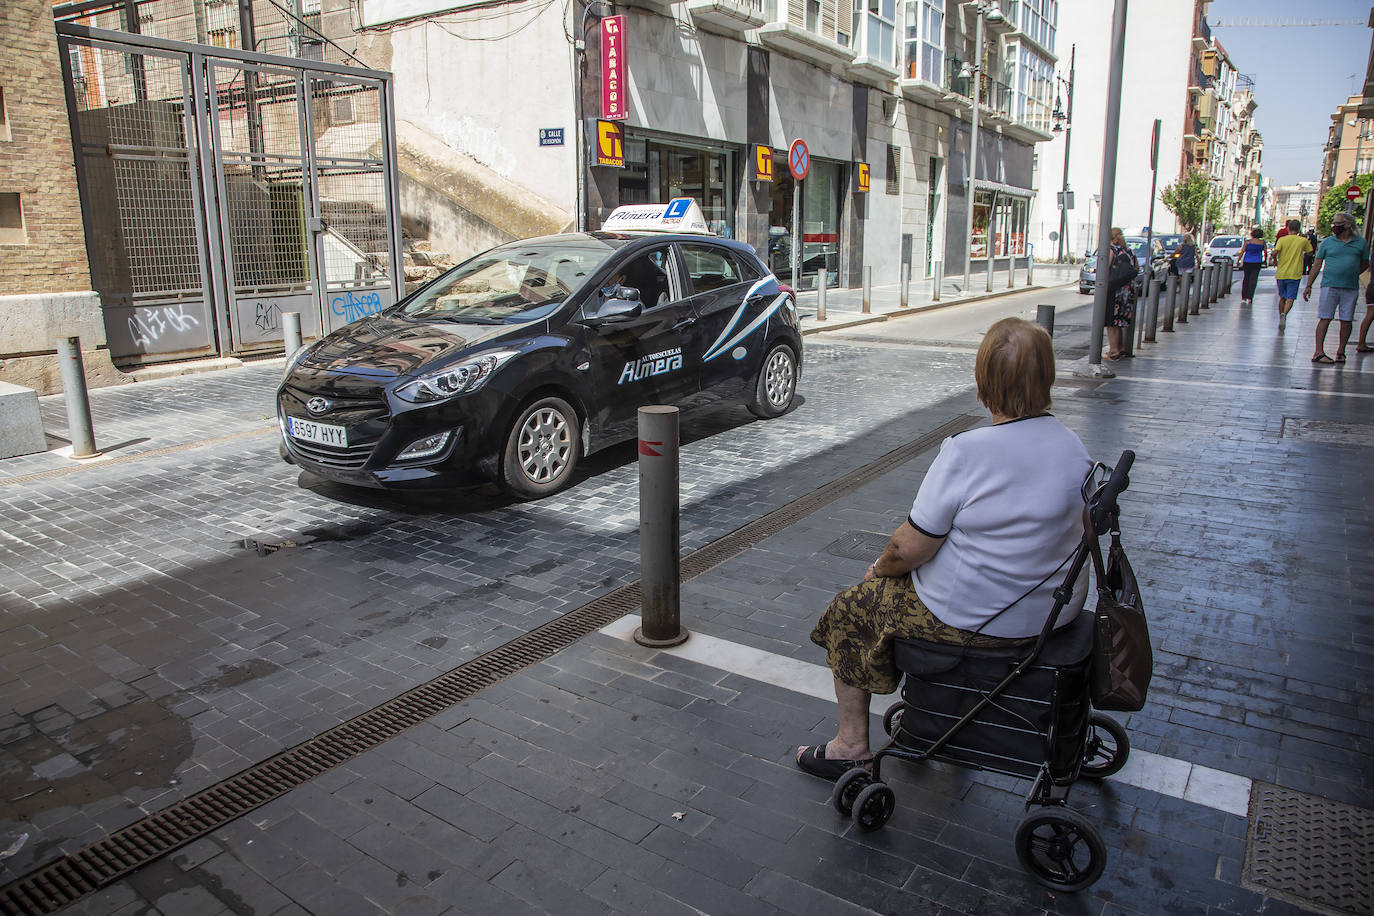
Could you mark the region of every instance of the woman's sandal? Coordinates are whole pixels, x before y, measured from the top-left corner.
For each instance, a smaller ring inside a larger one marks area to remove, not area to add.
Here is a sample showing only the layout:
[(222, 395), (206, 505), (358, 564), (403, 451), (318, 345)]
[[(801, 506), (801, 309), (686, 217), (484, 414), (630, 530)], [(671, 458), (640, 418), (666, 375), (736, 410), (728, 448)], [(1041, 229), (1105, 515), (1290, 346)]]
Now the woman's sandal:
[(856, 767), (868, 767), (872, 762), (872, 758), (861, 760), (833, 760), (825, 758), (826, 744), (806, 747), (796, 759), (798, 767), (806, 773), (834, 782), (843, 774)]
[(1313, 357), (1311, 361), (1318, 364), (1332, 364), (1337, 361), (1323, 353)]

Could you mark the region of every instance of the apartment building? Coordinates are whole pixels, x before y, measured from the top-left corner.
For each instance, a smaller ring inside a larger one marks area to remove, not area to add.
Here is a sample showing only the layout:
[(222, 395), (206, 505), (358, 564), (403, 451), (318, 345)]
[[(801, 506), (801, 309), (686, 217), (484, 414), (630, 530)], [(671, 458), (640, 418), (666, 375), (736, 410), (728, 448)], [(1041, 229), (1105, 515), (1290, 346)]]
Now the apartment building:
[(1343, 185), (1355, 177), (1374, 171), (1374, 118), (1360, 116), (1363, 96), (1351, 96), (1331, 115), (1327, 141), (1325, 145), (1317, 197), (1318, 205), (1329, 189)]

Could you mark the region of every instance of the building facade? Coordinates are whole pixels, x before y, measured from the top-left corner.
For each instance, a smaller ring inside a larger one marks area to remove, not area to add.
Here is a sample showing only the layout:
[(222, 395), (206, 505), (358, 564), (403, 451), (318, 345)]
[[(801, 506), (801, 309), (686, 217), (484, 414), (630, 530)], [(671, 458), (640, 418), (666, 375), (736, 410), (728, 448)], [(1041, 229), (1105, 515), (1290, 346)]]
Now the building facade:
[(1352, 96), (1331, 115), (1327, 141), (1325, 145), (1317, 198), (1319, 204), (1327, 191), (1356, 177), (1374, 171), (1374, 118), (1360, 116), (1363, 96)]
[(1299, 219), (1303, 226), (1304, 230), (1315, 225), (1319, 199), (1319, 181), (1310, 181), (1289, 185), (1279, 186), (1274, 189), (1274, 203), (1275, 219), (1280, 222), (1293, 218)]

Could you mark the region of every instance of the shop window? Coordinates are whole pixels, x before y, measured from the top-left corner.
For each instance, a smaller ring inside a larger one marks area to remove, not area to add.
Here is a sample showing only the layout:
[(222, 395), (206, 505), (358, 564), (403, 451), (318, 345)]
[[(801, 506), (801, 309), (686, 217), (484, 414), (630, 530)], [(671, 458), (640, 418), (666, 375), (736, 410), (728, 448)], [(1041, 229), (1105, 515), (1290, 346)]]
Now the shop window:
[(27, 238), (21, 194), (14, 192), (0, 192), (0, 244), (13, 245), (22, 245), (27, 244)]
[(11, 132), (7, 108), (5, 90), (3, 86), (0, 86), (0, 141), (7, 141), (11, 140)]
[(900, 191), (900, 166), (901, 160), (899, 147), (894, 145), (887, 145), (886, 174), (886, 194), (891, 195), (897, 195)]

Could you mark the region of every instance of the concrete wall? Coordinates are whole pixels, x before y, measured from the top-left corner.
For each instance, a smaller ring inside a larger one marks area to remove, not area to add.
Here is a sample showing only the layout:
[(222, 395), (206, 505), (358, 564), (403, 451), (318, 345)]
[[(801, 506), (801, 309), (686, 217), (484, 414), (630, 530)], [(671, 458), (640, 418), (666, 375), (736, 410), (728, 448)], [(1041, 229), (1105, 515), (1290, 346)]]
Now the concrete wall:
[(42, 0), (7, 0), (0, 4), (0, 81), (8, 114), (9, 138), (0, 135), (0, 192), (19, 194), (23, 211), (24, 239), (0, 244), (0, 380), (32, 388), (46, 394), (59, 388), (55, 338), (80, 335), (93, 385), (122, 381), (103, 348), (106, 338), (98, 299), (91, 285), (62, 78), (50, 4)]

